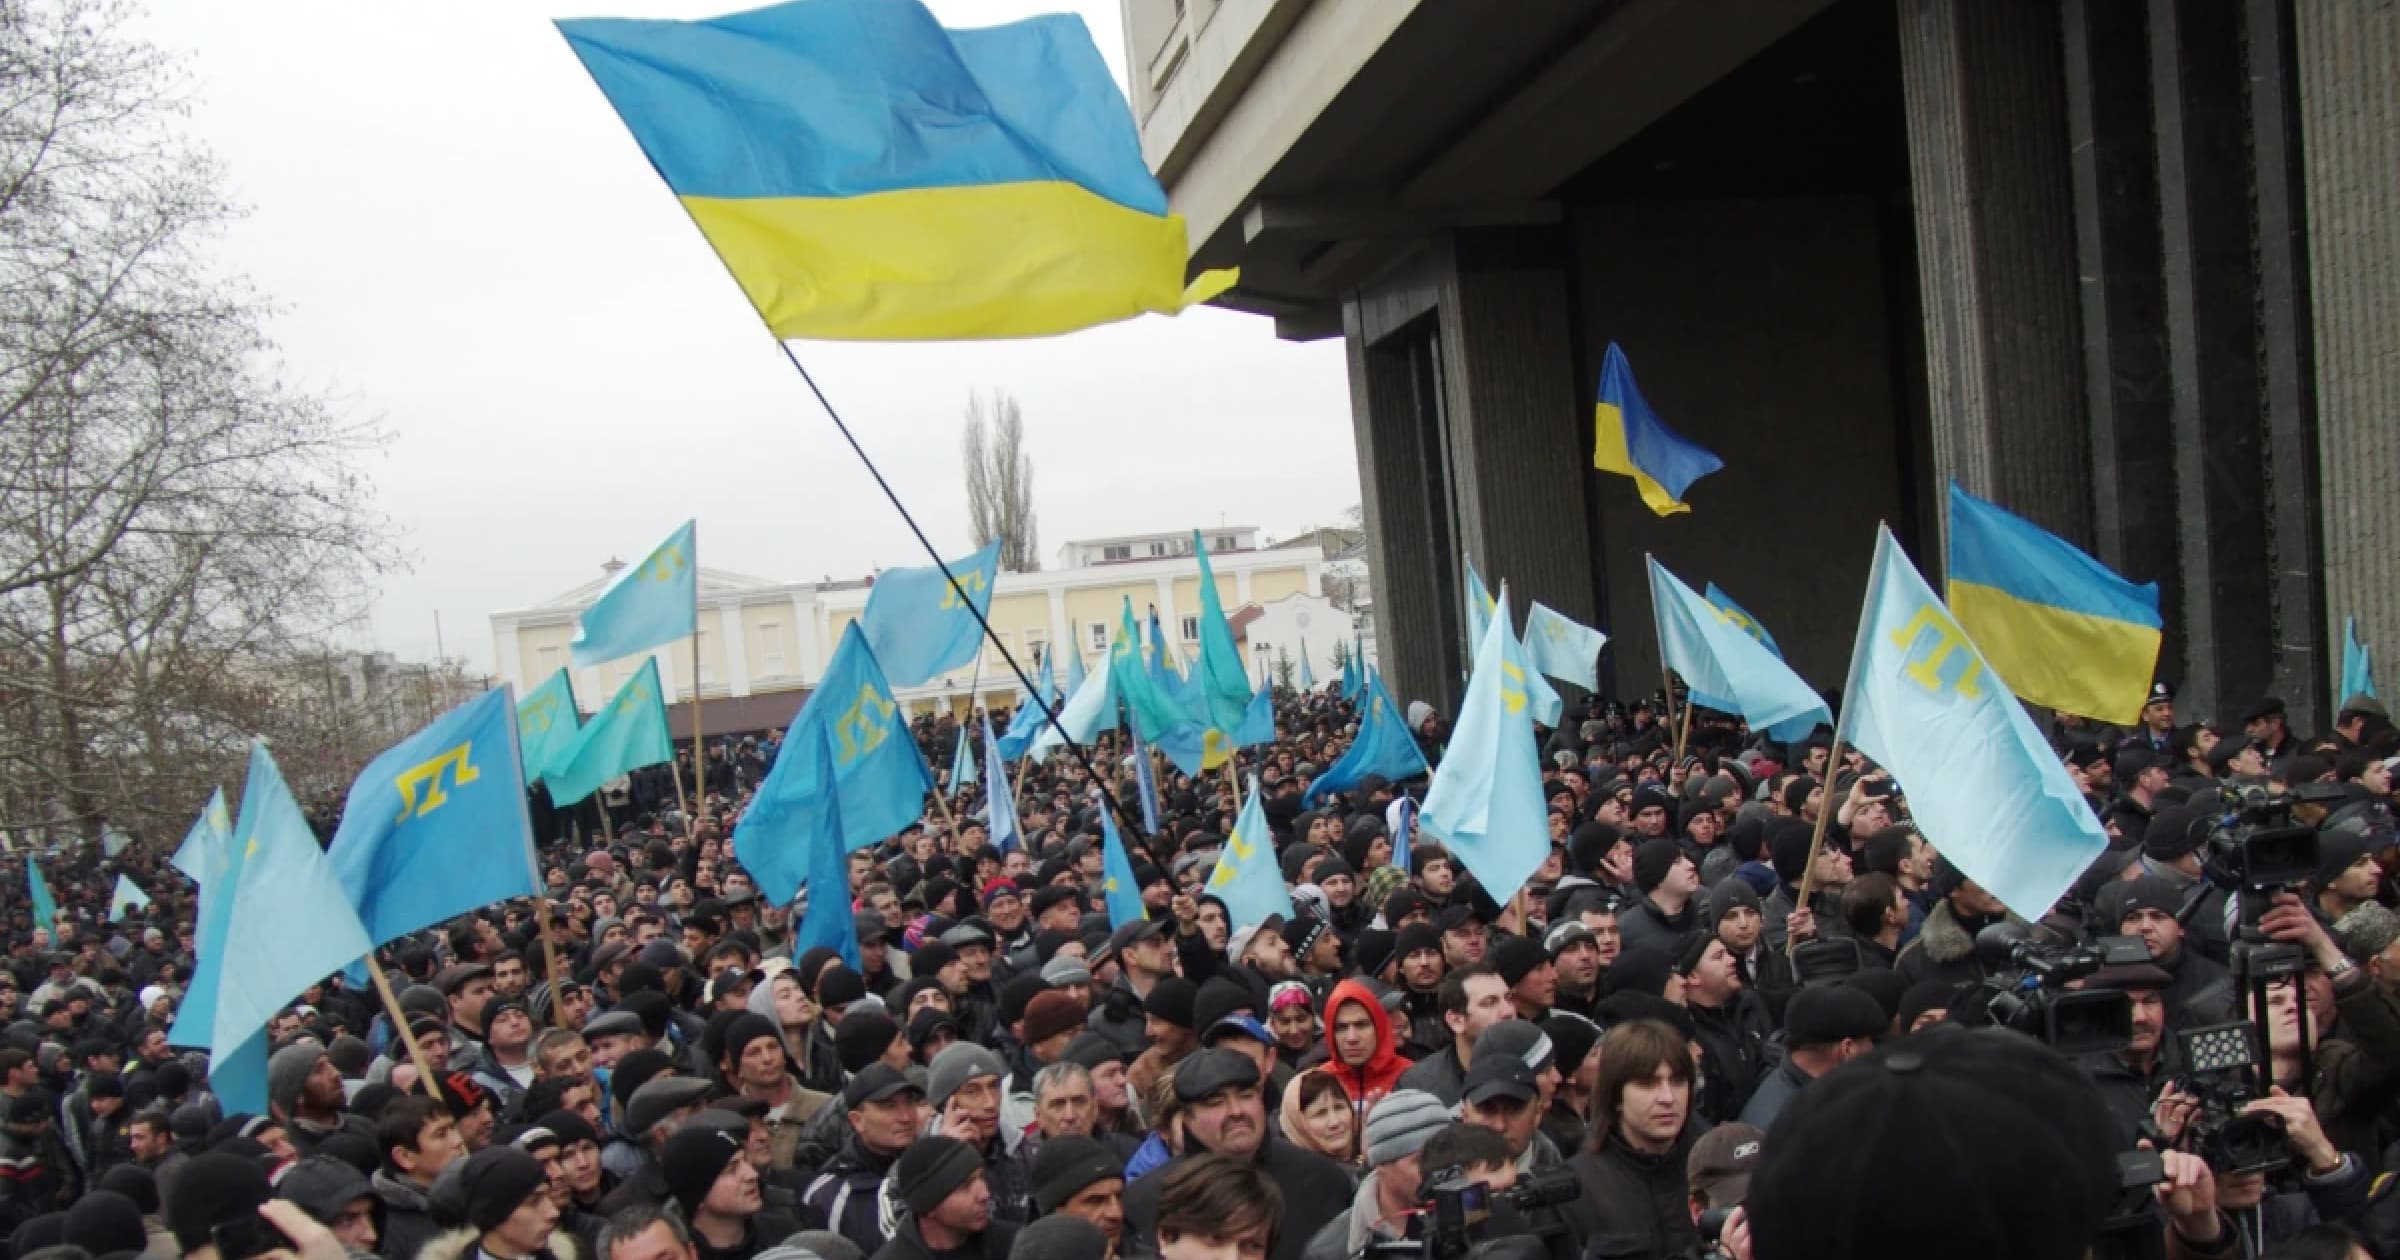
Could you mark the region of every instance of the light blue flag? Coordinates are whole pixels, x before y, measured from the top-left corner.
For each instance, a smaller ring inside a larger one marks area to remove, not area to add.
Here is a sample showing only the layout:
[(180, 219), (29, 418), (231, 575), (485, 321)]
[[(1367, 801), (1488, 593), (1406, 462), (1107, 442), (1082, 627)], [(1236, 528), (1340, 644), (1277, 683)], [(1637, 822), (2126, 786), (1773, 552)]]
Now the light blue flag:
[(1100, 810), (1103, 832), (1104, 865), (1103, 886), (1106, 908), (1112, 930), (1133, 922), (1146, 921), (1148, 915), (1125, 845), (1113, 816), (1114, 811), (1105, 807)]
[[(211, 1046), (235, 1047), (259, 1033), (271, 1019), (306, 988), (360, 960), (376, 946), (262, 741), (253, 742), (250, 775), (244, 791), (243, 826), (235, 837), (246, 853), (234, 884), (213, 1022)], [(521, 784), (510, 765), (502, 783), (507, 794), (522, 802)]]
[(688, 520), (639, 563), (620, 571), (591, 606), (581, 614), (570, 648), (571, 662), (578, 667), (597, 665), (695, 635), (697, 614), (696, 522)]
[(1404, 873), (1412, 870), (1410, 851), (1419, 808), (1415, 800), (1407, 795), (1396, 798), (1394, 814), (1396, 822), (1392, 829), (1392, 863)]
[(563, 805), (583, 800), (617, 778), (637, 769), (672, 761), (675, 755), (655, 655), (633, 673), (602, 708), (576, 734), (571, 742), (544, 774), (553, 801)]
[(562, 667), (528, 694), (516, 707), (525, 783), (529, 786), (540, 780), (551, 765), (562, 763), (564, 754), (574, 745), (581, 723), (568, 668)]
[(1465, 585), (1464, 594), (1468, 633), (1466, 650), (1469, 661), (1473, 660), (1496, 608), (1495, 598), (1478, 574), (1472, 559), (1464, 559)]
[(1530, 605), (1523, 645), (1528, 660), (1543, 675), (1576, 685), (1587, 691), (1597, 691), (1597, 657), (1608, 641), (1604, 633), (1576, 622), (1536, 601)]
[[(819, 946), (833, 950), (854, 970), (862, 966), (847, 875), (848, 842), (839, 792), (827, 793), (814, 817), (819, 832), (798, 842), (804, 856), (805, 878), (802, 886), (809, 892), (809, 903), (794, 933), (793, 958)], [(813, 761), (813, 780), (819, 784), (839, 781), (832, 731), (819, 724), (811, 741), (814, 756), (802, 759)]]
[[(973, 751), (973, 742), (967, 728), (962, 725), (958, 732), (949, 782), (948, 790), (954, 792), (979, 782), (978, 761)], [(997, 748), (997, 741), (988, 741), (987, 748)], [(985, 724), (988, 730), (988, 717)]]
[(1200, 644), (1199, 660), (1192, 674), (1193, 686), (1205, 692), (1211, 724), (1222, 729), (1237, 728), (1252, 696), (1246, 667), (1223, 609), (1207, 548), (1199, 531), (1195, 530), (1191, 538), (1198, 569), (1198, 589), (1200, 608), (1196, 618)]
[(1300, 690), (1304, 692), (1313, 692), (1316, 684), (1304, 636), (1300, 640), (1300, 656), (1298, 668), (1298, 681)]
[(839, 794), (845, 843), (854, 850), (878, 843), (922, 818), (933, 778), (877, 661), (856, 621), (847, 626), (825, 673), (788, 728), (785, 742), (816, 740), (821, 729), (831, 741), (837, 773), (834, 792), (827, 792), (819, 758), (806, 755), (779, 757), (737, 825), (734, 840), (736, 856), (775, 905), (789, 904), (808, 878), (811, 840), (824, 832), (820, 815), (830, 795)]
[(1261, 923), (1273, 914), (1291, 918), (1294, 910), (1287, 886), (1283, 883), (1256, 776), (1252, 776), (1244, 806), (1206, 884), (1207, 891), (1225, 901), (1230, 927), (1236, 929)]
[(1344, 658), (1340, 682), (1340, 697), (1346, 701), (1356, 697), (1361, 680), (1361, 674), (1357, 654), (1354, 650)]
[(132, 842), (132, 838), (116, 828), (104, 825), (102, 829), (102, 844), (104, 857), (114, 859)]
[(27, 879), (34, 915), (35, 926), (55, 932), (59, 910), (52, 893), (35, 858), (29, 854), (26, 860)]
[(1303, 808), (1313, 808), (1329, 793), (1351, 790), (1372, 774), (1396, 782), (1427, 774), (1430, 768), (1403, 715), (1375, 671), (1364, 668), (1362, 686), (1363, 701), (1358, 734), (1348, 749), (1313, 781), (1303, 799)]
[(1777, 642), (1763, 624), (1749, 614), (1713, 581), (1709, 581), (1704, 590), (1705, 599), (1722, 613), (1726, 619), (1754, 639), (1780, 659), (1783, 655)]
[(173, 866), (196, 884), (206, 885), (227, 860), (233, 824), (223, 791), (218, 787), (170, 861)]
[(149, 907), (151, 900), (148, 894), (126, 875), (118, 874), (111, 900), (110, 922), (120, 922), (131, 912)]
[(1910, 814), (1928, 841), (1970, 878), (2028, 920), (2040, 918), (2107, 846), (2105, 831), (2063, 765), (1984, 657), (1883, 527), (1854, 648), (1837, 739), (1851, 744), (1888, 771), (1905, 796)]
[(1155, 605), (1148, 608), (1148, 620), (1152, 671), (1170, 691), (1180, 693), (1186, 676), (1179, 648), (1166, 636)]
[(991, 732), (987, 715), (983, 723), (986, 744), (987, 824), (991, 842), (1000, 852), (1005, 853), (1022, 846), (1023, 839), (1010, 781), (1000, 760)]
[(1026, 755), (1048, 720), (1043, 706), (1056, 706), (1064, 700), (1055, 686), (1053, 665), (1057, 652), (1054, 646), (1044, 652), (1036, 682), (1039, 702), (1033, 697), (1025, 697), (1012, 714), (1008, 730), (1001, 735), (999, 746), (1003, 761), (1013, 762)]
[(1261, 688), (1252, 698), (1245, 710), (1241, 725), (1234, 734), (1234, 744), (1246, 748), (1273, 743), (1276, 737), (1271, 690)]
[(1743, 716), (1752, 728), (1786, 743), (1805, 739), (1818, 725), (1832, 720), (1822, 698), (1779, 658), (1652, 558), (1647, 560), (1658, 637), (1666, 665), (1683, 678), (1693, 704)]
[(1070, 738), (1077, 743), (1088, 742), (1103, 729), (1114, 729), (1120, 721), (1113, 670), (1106, 667), (1086, 674), (1080, 669), (1080, 654), (1070, 654), (1072, 688), (1058, 715), (1057, 724), (1045, 724), (1034, 738), (1030, 751), (1037, 755), (1064, 746)]
[(1141, 741), (1138, 732), (1129, 732), (1129, 750), (1133, 763), (1145, 828), (1148, 833), (1155, 834), (1159, 831), (1159, 805), (1154, 768), (1148, 747)]
[(1072, 640), (1067, 645), (1067, 662), (1061, 685), (1061, 694), (1071, 696), (1081, 690), (1086, 681), (1087, 673), (1080, 641)]
[(977, 614), (988, 610), (998, 570), (1000, 543), (996, 540), (973, 554), (947, 562), (956, 584), (936, 565), (887, 570), (876, 576), (860, 624), (888, 683), (895, 687), (917, 686), (974, 661), (983, 636)]
[(543, 889), (523, 783), (512, 690), (502, 687), (459, 706), (368, 764), (349, 790), (341, 823), (328, 852), (333, 870), (375, 945), (508, 898), (540, 895)]
[(1478, 651), (1465, 698), (1443, 760), (1434, 775), (1421, 810), (1420, 826), (1472, 872), (1496, 901), (1507, 902), (1549, 856), (1547, 810), (1529, 710), (1532, 676), (1510, 623), (1504, 590)]
[(2346, 616), (2344, 623), (2344, 639), (2341, 688), (2334, 702), (2337, 712), (2342, 704), (2354, 696), (2377, 697), (2373, 675), (2370, 649), (2357, 637), (2355, 618)]

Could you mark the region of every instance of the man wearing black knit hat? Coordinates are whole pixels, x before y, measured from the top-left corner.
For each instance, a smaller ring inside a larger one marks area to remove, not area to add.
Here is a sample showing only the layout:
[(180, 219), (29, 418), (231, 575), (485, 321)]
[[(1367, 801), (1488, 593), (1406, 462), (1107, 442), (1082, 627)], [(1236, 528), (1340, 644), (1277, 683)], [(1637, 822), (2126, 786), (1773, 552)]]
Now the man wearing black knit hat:
[(2012, 920), (2006, 906), (1945, 859), (1937, 861), (1932, 888), (1938, 900), (1926, 917), (1916, 938), (1903, 948), (1893, 969), (1911, 984), (1936, 979), (1955, 986), (1981, 983), (1988, 974), (1974, 947), (1974, 936), (1987, 926)]
[(1863, 990), (1844, 984), (1820, 984), (1801, 988), (1787, 1004), (1784, 1027), (1787, 1046), (1785, 1063), (1762, 1078), (1739, 1115), (1739, 1121), (1768, 1132), (1782, 1111), (1813, 1081), (1849, 1060), (1873, 1051), (1875, 1040), (1887, 1030), (1891, 1020), (1877, 1001)]
[(2109, 886), (2095, 901), (2092, 920), (2103, 932), (2112, 930), (2142, 938), (2154, 963), (2174, 978), (2162, 994), (2169, 1029), (2198, 1028), (2233, 1019), (2235, 994), (2227, 968), (2188, 948), (2186, 931), (2180, 917), (2187, 893), (2160, 876), (2147, 876)]
[(1645, 840), (1634, 853), (1634, 878), (1641, 900), (1620, 913), (1619, 924), (1624, 948), (1652, 948), (1671, 955), (1680, 952), (1684, 941), (1701, 930), (1702, 920), (1697, 867), (1673, 839)]
[(798, 1230), (796, 1220), (766, 1210), (757, 1169), (743, 1156), (745, 1123), (729, 1113), (711, 1111), (698, 1114), (670, 1137), (661, 1153), (661, 1169), (673, 1200), (691, 1227), (699, 1260), (746, 1260)]
[(1019, 1227), (993, 1217), (993, 1193), (985, 1183), (983, 1163), (973, 1148), (949, 1136), (937, 1135), (918, 1140), (896, 1163), (891, 1176), (892, 1188), (908, 1214), (898, 1224), (891, 1239), (873, 1254), (873, 1260), (1005, 1260)]
[(832, 1102), (831, 1095), (804, 1087), (790, 1071), (781, 1035), (774, 1022), (761, 1014), (745, 1012), (726, 1025), (720, 1040), (719, 1068), (725, 1080), (743, 1095), (765, 1103), (775, 1169), (792, 1169), (803, 1131)]
[(469, 1156), (459, 1174), (459, 1193), (463, 1201), (466, 1227), (437, 1236), (419, 1251), (420, 1260), (565, 1260), (577, 1253), (566, 1236), (554, 1233), (561, 1214), (547, 1187), (547, 1178), (539, 1159), (512, 1145), (494, 1145)]

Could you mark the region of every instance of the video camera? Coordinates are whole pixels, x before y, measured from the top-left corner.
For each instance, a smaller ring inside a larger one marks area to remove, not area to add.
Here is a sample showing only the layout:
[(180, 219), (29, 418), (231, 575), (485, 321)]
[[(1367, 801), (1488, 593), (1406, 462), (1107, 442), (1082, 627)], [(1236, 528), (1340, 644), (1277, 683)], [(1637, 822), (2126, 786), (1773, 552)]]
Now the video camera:
[(2184, 1071), (2175, 1083), (2197, 1101), (2197, 1111), (2189, 1126), (2193, 1149), (2218, 1173), (2272, 1172), (2290, 1165), (2290, 1153), (2281, 1119), (2271, 1114), (2243, 1114), (2243, 1107), (2257, 1097), (2253, 1078), (2262, 1061), (2256, 1029), (2245, 1021), (2177, 1031), (2177, 1046)]
[(2148, 963), (2147, 947), (2136, 937), (2103, 936), (2090, 945), (2045, 941), (2023, 924), (2003, 922), (1983, 928), (1976, 937), (1976, 952), (1989, 977), (1980, 991), (1961, 1008), (1982, 1013), (1980, 1022), (2030, 1035), (2065, 1056), (2118, 1052), (2129, 1043), (2132, 1031), (2130, 1002), (2124, 993), (2111, 990), (2075, 991), (2064, 986), (2109, 966)]
[(1527, 1213), (1573, 1201), (1581, 1191), (1575, 1173), (1561, 1166), (1523, 1174), (1510, 1189), (1493, 1192), (1484, 1181), (1469, 1181), (1464, 1168), (1455, 1165), (1426, 1172), (1418, 1198), (1422, 1209), (1413, 1219), (1409, 1241), (1371, 1243), (1361, 1254), (1367, 1260), (1532, 1260), (1548, 1256), (1541, 1235), (1526, 1220)]

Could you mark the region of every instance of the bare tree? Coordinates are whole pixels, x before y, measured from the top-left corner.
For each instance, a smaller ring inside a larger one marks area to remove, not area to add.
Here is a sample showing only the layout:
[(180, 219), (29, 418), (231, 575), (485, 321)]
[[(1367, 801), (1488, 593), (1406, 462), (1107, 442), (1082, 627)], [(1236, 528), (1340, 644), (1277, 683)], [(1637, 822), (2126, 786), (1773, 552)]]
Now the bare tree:
[(1005, 392), (995, 391), (988, 402), (979, 392), (970, 394), (964, 436), (966, 484), (973, 537), (978, 548), (1001, 539), (1000, 566), (1003, 571), (1032, 572), (1040, 569), (1037, 519), (1033, 505), (1034, 471), (1030, 455), (1024, 450), (1022, 417), (1017, 402)]
[(320, 757), (302, 732), (284, 679), (289, 663), (362, 614), (373, 577), (397, 560), (352, 459), (382, 436), (280, 378), (263, 325), (271, 308), (238, 279), (218, 275), (202, 258), (207, 241), (230, 216), (213, 160), (180, 130), (183, 81), (173, 60), (127, 34), (133, 9), (121, 0), (0, 0), (0, 828), (52, 842), (95, 836), (103, 822), (137, 835), (178, 835), (217, 782), (237, 782), (248, 735), (268, 735), (303, 797), (345, 787), (356, 750)]

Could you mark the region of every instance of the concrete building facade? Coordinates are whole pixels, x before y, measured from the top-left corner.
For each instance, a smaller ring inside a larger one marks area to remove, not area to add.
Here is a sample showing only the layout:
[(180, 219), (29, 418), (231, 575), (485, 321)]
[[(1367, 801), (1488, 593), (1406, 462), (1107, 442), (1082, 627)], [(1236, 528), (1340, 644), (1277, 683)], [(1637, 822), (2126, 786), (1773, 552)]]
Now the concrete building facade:
[[(2327, 643), (2348, 613), (2371, 643), (2400, 643), (2400, 517), (2387, 510), (2400, 465), (2400, 120), (2393, 117), (2400, 9), (2302, 0), (1757, 0), (1736, 6), (1687, 0), (1123, 0), (1131, 96), (1147, 156), (1191, 230), (1194, 269), (1240, 265), (1243, 282), (1219, 303), (1271, 318), (1283, 337), (1344, 339), (1377, 609), (1400, 627), (1378, 653), (1397, 690), (1455, 704), (1463, 633), (1460, 562), (1613, 635), (1605, 680), (1625, 694), (1655, 689), (1659, 675), (1641, 559), (1650, 553), (1695, 582), (1712, 578), (1772, 626), (1795, 666), (1821, 688), (1841, 685), (1877, 521), (1889, 522), (1931, 578), (1940, 581), (1942, 488), (1950, 478), (2077, 542), (2131, 578), (2160, 582), (2168, 629), (2159, 673), (2180, 685), (2186, 713), (2225, 718), (2265, 693), (2283, 696), (2301, 727), (2327, 717)], [(1623, 345), (1649, 398), (1673, 426), (1728, 460), (1692, 491), (1692, 514), (1655, 518), (1626, 482), (1591, 468), (1593, 383), (1607, 344)]]

